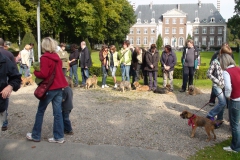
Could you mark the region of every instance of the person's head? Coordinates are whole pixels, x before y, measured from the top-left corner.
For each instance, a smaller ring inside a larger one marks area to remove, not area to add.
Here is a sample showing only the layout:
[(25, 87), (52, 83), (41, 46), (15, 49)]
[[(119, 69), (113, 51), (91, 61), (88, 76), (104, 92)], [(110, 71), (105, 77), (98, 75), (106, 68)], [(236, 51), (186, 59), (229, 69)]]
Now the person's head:
[(77, 44), (72, 44), (71, 47), (71, 51), (74, 51), (78, 49), (78, 48)]
[(164, 47), (165, 52), (167, 52), (168, 53), (172, 51), (170, 50), (172, 50), (170, 45), (165, 45), (165, 49)]
[(3, 47), (4, 45), (4, 41), (1, 37), (0, 39), (0, 47)]
[(125, 49), (129, 47), (130, 43), (130, 41), (129, 40), (125, 40), (123, 43), (123, 48)]
[(74, 86), (72, 78), (69, 76), (65, 76), (66, 81), (67, 81), (70, 88), (73, 88)]
[(232, 65), (236, 66), (236, 64), (234, 60), (232, 59), (231, 55), (227, 54), (220, 54), (219, 59), (220, 65), (222, 69), (222, 70), (226, 70), (228, 66)]
[(25, 45), (24, 49), (29, 51), (31, 48), (32, 47), (28, 44), (26, 45)]
[(136, 52), (138, 55), (142, 53), (142, 49), (139, 47), (135, 47), (134, 52)]
[(101, 52), (108, 52), (108, 46), (104, 44), (103, 43), (101, 50)]
[(81, 47), (83, 50), (86, 46), (86, 43), (87, 42), (83, 41), (81, 43)]
[(65, 50), (66, 44), (64, 43), (60, 43), (60, 46), (62, 50)]
[(151, 44), (150, 48), (151, 52), (151, 53), (155, 53), (157, 46), (156, 48), (156, 44)]
[(221, 47), (225, 46), (229, 46), (230, 45), (226, 42), (223, 42)]
[(111, 45), (110, 47), (110, 51), (113, 53), (117, 52), (116, 51), (116, 49), (115, 45)]
[(188, 39), (187, 42), (187, 46), (188, 48), (192, 48), (194, 45), (194, 41), (192, 39)]
[(227, 45), (225, 45), (221, 47), (220, 54), (227, 54), (232, 55), (232, 51), (230, 47)]
[(8, 50), (10, 48), (10, 44), (6, 42), (4, 42), (4, 46), (3, 46), (5, 50)]
[(31, 46), (31, 50), (34, 46), (34, 43), (29, 43), (29, 45)]
[(42, 41), (42, 45), (41, 43), (42, 48), (42, 52), (44, 52), (55, 53), (57, 48), (57, 42), (53, 39), (50, 37), (45, 37)]

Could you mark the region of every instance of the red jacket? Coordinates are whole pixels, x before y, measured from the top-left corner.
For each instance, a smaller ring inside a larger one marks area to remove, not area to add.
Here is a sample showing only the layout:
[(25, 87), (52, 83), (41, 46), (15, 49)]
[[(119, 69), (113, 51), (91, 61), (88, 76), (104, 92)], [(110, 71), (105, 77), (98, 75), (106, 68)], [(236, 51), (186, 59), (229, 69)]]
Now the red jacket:
[(239, 87), (240, 79), (240, 68), (238, 67), (234, 67), (230, 68), (226, 69), (226, 70), (229, 74), (231, 78), (232, 90), (230, 98), (233, 99), (239, 98), (240, 96), (240, 91)]
[(34, 71), (34, 75), (38, 78), (45, 79), (49, 77), (53, 72), (56, 63), (56, 72), (55, 77), (53, 83), (50, 88), (49, 90), (53, 90), (67, 87), (68, 85), (67, 81), (66, 80), (62, 71), (62, 62), (58, 55), (56, 53), (52, 53), (46, 52), (41, 56), (40, 61), (40, 71)]

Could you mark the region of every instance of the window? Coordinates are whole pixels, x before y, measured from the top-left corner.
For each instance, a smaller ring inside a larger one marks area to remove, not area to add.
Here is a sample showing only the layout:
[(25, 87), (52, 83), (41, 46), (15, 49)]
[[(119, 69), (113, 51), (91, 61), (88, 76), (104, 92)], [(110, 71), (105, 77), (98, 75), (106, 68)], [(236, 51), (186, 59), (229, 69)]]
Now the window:
[(199, 18), (195, 18), (195, 23), (199, 23)]
[(165, 18), (165, 24), (169, 24), (169, 19), (167, 18)]
[(130, 29), (130, 34), (133, 34), (133, 29)]
[(169, 39), (170, 38), (166, 37), (164, 39), (164, 45), (168, 45), (169, 43)]
[(222, 37), (218, 37), (217, 45), (220, 46), (222, 45)]
[(134, 42), (132, 37), (129, 39), (130, 43), (131, 44), (135, 43)]
[(165, 28), (165, 34), (169, 34), (169, 28)]
[(151, 37), (151, 44), (155, 44), (155, 38), (153, 37)]
[(140, 34), (140, 29), (137, 29), (137, 34)]
[(198, 45), (199, 43), (199, 38), (198, 37), (194, 37), (194, 45)]
[(151, 21), (151, 23), (155, 23), (155, 18), (152, 18)]
[(210, 34), (214, 34), (215, 30), (214, 26), (213, 28), (212, 26), (210, 29)]
[(206, 37), (202, 37), (202, 45), (206, 45)]
[(213, 16), (210, 20), (210, 23), (215, 23), (215, 18)]
[(207, 34), (207, 29), (208, 28), (204, 27), (202, 29), (202, 34)]
[(146, 33), (147, 35), (148, 31), (145, 27), (144, 32), (145, 35)]
[(210, 45), (213, 46), (214, 44), (214, 37), (210, 37)]
[(180, 18), (180, 24), (183, 24), (184, 23), (184, 19), (182, 18)]
[(147, 45), (148, 43), (147, 37), (144, 37), (144, 45)]
[(183, 38), (181, 36), (179, 39), (179, 46), (183, 46), (184, 42), (183, 43)]
[(172, 34), (176, 34), (176, 28), (172, 28)]
[(220, 27), (218, 29), (218, 34), (222, 34), (223, 29)]
[(176, 19), (174, 17), (172, 20), (172, 24), (176, 24)]
[(199, 34), (199, 28), (195, 28), (194, 31), (195, 34)]
[(137, 40), (137, 45), (140, 45), (141, 43), (140, 37), (138, 37)]
[(155, 33), (155, 29), (151, 29), (151, 34), (154, 34)]
[(183, 28), (179, 28), (179, 34), (184, 34), (184, 30), (183, 32), (184, 29)]
[(139, 17), (137, 20), (138, 25), (140, 22), (141, 24), (141, 19)]

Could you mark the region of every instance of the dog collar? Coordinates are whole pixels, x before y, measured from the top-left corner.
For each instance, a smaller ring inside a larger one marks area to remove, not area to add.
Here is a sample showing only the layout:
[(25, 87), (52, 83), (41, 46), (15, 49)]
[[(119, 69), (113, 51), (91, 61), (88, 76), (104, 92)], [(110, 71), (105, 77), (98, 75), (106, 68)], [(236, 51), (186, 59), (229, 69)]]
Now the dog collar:
[(193, 121), (194, 118), (196, 118), (196, 115), (194, 114), (189, 118), (188, 123), (189, 126), (192, 126), (193, 129), (195, 126), (195, 125)]

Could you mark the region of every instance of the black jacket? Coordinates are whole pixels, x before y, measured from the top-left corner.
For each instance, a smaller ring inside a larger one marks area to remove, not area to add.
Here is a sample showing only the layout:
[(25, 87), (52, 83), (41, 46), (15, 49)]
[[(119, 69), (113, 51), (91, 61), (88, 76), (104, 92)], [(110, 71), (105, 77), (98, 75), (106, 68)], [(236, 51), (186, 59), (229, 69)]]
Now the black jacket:
[(69, 58), (70, 62), (72, 59), (76, 59), (76, 60), (70, 63), (70, 67), (71, 66), (78, 64), (79, 53), (77, 48), (76, 50), (75, 48), (75, 51), (72, 51), (70, 54)]
[[(146, 57), (146, 63), (145, 70), (148, 71), (158, 71), (158, 63), (160, 58), (159, 57), (159, 53), (160, 52), (156, 51), (153, 56), (152, 54), (149, 50), (149, 52), (146, 52), (145, 59)], [(153, 65), (154, 67), (155, 68), (151, 68), (150, 65)]]
[[(13, 91), (17, 91), (20, 87), (21, 83), (21, 74), (19, 73), (17, 68), (15, 64), (7, 57), (1, 53), (0, 54), (0, 87), (0, 91), (2, 91), (7, 85), (11, 85), (13, 87)], [(6, 107), (5, 102), (6, 104), (6, 99), (4, 99), (3, 100), (2, 95), (0, 95), (0, 112), (1, 112), (5, 111)]]
[(88, 68), (92, 66), (91, 54), (90, 53), (87, 47), (85, 47), (80, 53), (79, 57), (80, 56), (79, 60), (80, 59), (79, 67), (84, 68), (87, 66)]

